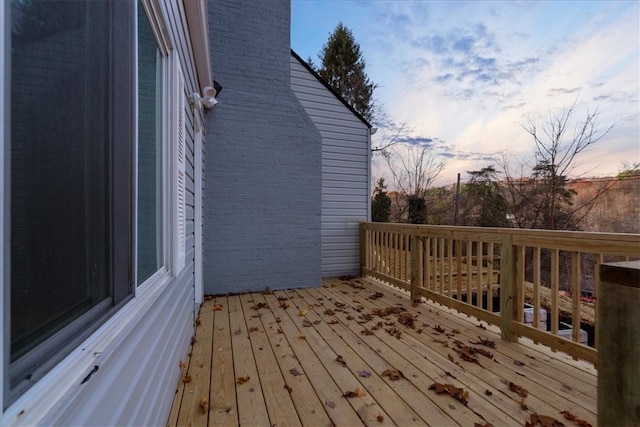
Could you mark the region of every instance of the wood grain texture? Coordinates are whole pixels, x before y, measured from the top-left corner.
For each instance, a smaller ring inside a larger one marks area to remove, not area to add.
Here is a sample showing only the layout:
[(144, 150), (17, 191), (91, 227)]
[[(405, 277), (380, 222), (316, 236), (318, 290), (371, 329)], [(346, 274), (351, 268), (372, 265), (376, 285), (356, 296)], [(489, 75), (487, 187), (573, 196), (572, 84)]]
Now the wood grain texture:
[[(223, 310), (215, 311), (215, 317), (200, 318), (194, 347), (207, 342), (199, 334), (213, 334), (210, 389), (211, 405), (206, 422), (195, 415), (192, 400), (177, 397), (170, 420), (184, 419), (182, 413), (194, 415), (184, 424), (197, 425), (336, 425), (341, 426), (364, 425), (470, 425), (487, 422), (496, 425), (523, 425), (533, 412), (562, 420), (561, 411), (568, 411), (595, 425), (596, 421), (596, 370), (592, 365), (524, 339), (519, 342), (501, 341), (499, 328), (438, 304), (425, 301), (412, 305), (409, 292), (369, 279), (324, 279), (322, 287), (229, 296), (214, 302), (227, 300)], [(438, 394), (430, 387), (436, 383), (454, 385), (466, 391), (466, 404), (446, 394)], [(461, 358), (459, 345), (486, 349), (492, 357), (475, 354), (478, 364)], [(529, 392), (524, 399), (509, 389), (510, 382), (523, 387)], [(403, 322), (394, 312), (382, 316), (376, 313), (391, 309), (405, 313)], [(362, 396), (346, 398), (344, 394), (358, 390)], [(388, 370), (401, 372), (400, 378), (390, 378)], [(192, 353), (192, 358), (200, 360), (200, 349)], [(200, 380), (199, 364), (191, 362)], [(240, 384), (237, 378), (250, 377), (246, 383)], [(209, 300), (202, 309), (211, 309)], [(220, 413), (220, 407), (232, 409)]]

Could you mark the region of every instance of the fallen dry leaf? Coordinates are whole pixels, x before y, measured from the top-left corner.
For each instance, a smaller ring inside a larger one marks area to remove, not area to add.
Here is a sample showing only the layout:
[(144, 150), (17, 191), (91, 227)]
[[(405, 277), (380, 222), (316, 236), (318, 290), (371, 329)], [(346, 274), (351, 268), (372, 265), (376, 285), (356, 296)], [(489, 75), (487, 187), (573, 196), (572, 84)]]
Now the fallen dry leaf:
[(185, 383), (189, 383), (193, 380), (192, 379), (191, 375), (186, 375), (183, 379), (182, 381)]
[(474, 423), (474, 427), (492, 427), (494, 426), (490, 423), (486, 421), (483, 423)]
[(302, 317), (306, 316), (306, 315), (308, 311), (309, 310), (303, 309), (299, 310), (299, 311), (298, 315)]
[(297, 368), (293, 367), (295, 368), (290, 369), (289, 371), (292, 375), (297, 376), (303, 375), (303, 374), (299, 372)]
[(468, 396), (468, 392), (451, 384), (433, 383), (429, 388), (429, 390), (435, 390), (436, 394), (441, 394), (445, 393), (448, 394), (466, 406), (468, 402), (467, 400)]
[(259, 303), (253, 305), (252, 307), (254, 310), (258, 310), (263, 308), (268, 309), (270, 308), (268, 304), (263, 302), (259, 302)]
[(579, 418), (574, 414), (566, 410), (561, 412), (565, 419), (576, 422), (580, 427), (593, 427), (590, 423), (585, 420)]
[(181, 370), (186, 368), (187, 367), (186, 363), (184, 363), (181, 359), (179, 362), (179, 366)]
[(491, 348), (496, 348), (496, 346), (495, 342), (487, 339), (481, 338), (483, 337), (478, 337), (479, 342), (472, 342), (472, 344), (477, 344), (485, 346)]
[(306, 336), (305, 334), (301, 334), (297, 337), (300, 339), (302, 339), (306, 340)]
[(259, 331), (259, 328), (257, 327), (250, 327), (249, 330), (249, 332), (255, 332)]
[(370, 330), (365, 328), (365, 329), (360, 332), (363, 335), (374, 335), (374, 332)]
[(399, 323), (408, 327), (412, 329), (415, 329), (415, 320), (417, 316), (415, 316), (408, 312), (404, 312), (399, 314), (398, 315), (398, 321)]
[(362, 388), (358, 387), (353, 391), (347, 391), (344, 395), (344, 397), (349, 398), (358, 397), (362, 397), (366, 395), (366, 393)]
[(519, 360), (514, 360), (513, 364), (514, 363), (517, 366), (525, 366), (525, 363)]
[(324, 314), (327, 315), (335, 315), (335, 312), (333, 310), (329, 309), (328, 309), (324, 311)]
[(340, 363), (342, 366), (346, 366), (347, 364), (346, 362), (341, 355), (338, 355), (336, 359), (336, 361)]
[(401, 371), (394, 369), (388, 369), (381, 373), (382, 376), (388, 376), (390, 380), (395, 381), (399, 380), (400, 379), (405, 378)]
[(288, 392), (290, 395), (292, 392), (292, 388), (286, 384), (285, 383), (284, 387)]
[(509, 387), (510, 391), (517, 393), (520, 396), (524, 398), (528, 396), (528, 391), (524, 388), (520, 386), (519, 386), (512, 382), (509, 382)]
[(199, 316), (197, 317), (195, 322), (197, 326), (200, 326), (201, 324), (201, 320)]
[(375, 300), (384, 297), (384, 294), (380, 292), (375, 292), (375, 293), (369, 296), (368, 299), (373, 300)]
[(200, 401), (199, 405), (202, 413), (207, 413), (209, 409), (209, 405), (208, 398), (204, 396), (202, 396), (200, 400)]
[(248, 376), (244, 376), (242, 377), (237, 377), (237, 383), (239, 384), (243, 384), (249, 381), (250, 379), (250, 377)]
[(213, 311), (219, 311), (223, 310), (223, 305), (219, 304), (214, 304), (214, 306), (212, 308)]
[(550, 416), (539, 415), (534, 413), (530, 417), (530, 422), (526, 423), (525, 426), (535, 427), (539, 424), (545, 427), (563, 427), (566, 425)]
[(361, 377), (368, 378), (371, 376), (371, 372), (366, 370), (361, 370), (363, 371), (357, 371), (359, 376)]
[(382, 422), (384, 421), (384, 417), (383, 415), (379, 413), (377, 416), (377, 420), (378, 422)]
[(445, 329), (442, 326), (438, 325), (437, 325), (432, 328), (436, 331), (436, 332), (441, 334), (444, 333), (445, 333)]
[(289, 304), (284, 301), (281, 301), (279, 304), (280, 307), (284, 309), (287, 309), (289, 306)]

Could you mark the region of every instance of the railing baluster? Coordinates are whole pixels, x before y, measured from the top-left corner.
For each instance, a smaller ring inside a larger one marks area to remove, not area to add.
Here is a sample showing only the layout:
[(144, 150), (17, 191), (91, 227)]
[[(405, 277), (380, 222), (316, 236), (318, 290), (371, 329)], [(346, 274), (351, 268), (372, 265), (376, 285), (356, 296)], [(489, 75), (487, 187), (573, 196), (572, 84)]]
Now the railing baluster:
[(524, 322), (524, 313), (525, 291), (525, 246), (518, 246), (516, 256), (516, 281), (517, 309), (517, 313), (516, 320), (519, 322)]
[(405, 274), (404, 279), (405, 281), (410, 280), (411, 276), (411, 253), (410, 249), (411, 239), (411, 235), (406, 233), (405, 238)]
[(581, 294), (580, 283), (580, 252), (572, 252), (571, 268), (572, 268), (571, 282), (572, 300), (572, 337), (574, 342), (580, 342), (580, 336), (581, 330), (580, 326), (581, 322), (581, 315), (580, 308), (581, 302), (580, 298)]
[(558, 327), (559, 323), (558, 312), (559, 283), (559, 249), (552, 249), (551, 252), (551, 319), (552, 323), (551, 327), (551, 331), (553, 335), (558, 335)]
[(421, 251), (418, 246), (421, 244), (421, 240), (419, 236), (414, 232), (411, 237), (411, 285), (410, 290), (411, 300), (415, 301), (419, 299), (419, 295), (418, 289), (420, 285), (419, 283), (420, 273), (420, 266), (421, 264), (420, 259)]
[(533, 266), (533, 299), (532, 304), (534, 308), (533, 319), (533, 326), (536, 328), (540, 328), (540, 270), (541, 250), (538, 246), (533, 249), (533, 258), (532, 262)]
[(451, 297), (453, 293), (453, 241), (451, 238), (447, 238), (447, 266), (448, 270), (447, 279), (447, 283), (446, 296)]
[(493, 312), (493, 285), (494, 263), (494, 243), (489, 243), (487, 253), (488, 251), (487, 272), (487, 311)]
[(477, 283), (476, 302), (476, 306), (481, 308), (482, 306), (483, 288), (482, 290), (483, 267), (483, 245), (481, 241), (477, 241), (477, 248), (478, 252), (477, 256), (477, 277), (476, 275)]
[(601, 274), (601, 265), (603, 262), (603, 258), (604, 258), (602, 254), (594, 254), (594, 292), (593, 296), (595, 297), (594, 306), (595, 317), (594, 324), (594, 345), (597, 350), (599, 347), (599, 322), (600, 320), (598, 315), (599, 311), (598, 304), (598, 297), (600, 289), (599, 285), (600, 281), (599, 279)]
[(461, 299), (462, 289), (462, 240), (457, 239), (456, 242), (456, 282), (457, 286), (456, 299), (459, 300)]

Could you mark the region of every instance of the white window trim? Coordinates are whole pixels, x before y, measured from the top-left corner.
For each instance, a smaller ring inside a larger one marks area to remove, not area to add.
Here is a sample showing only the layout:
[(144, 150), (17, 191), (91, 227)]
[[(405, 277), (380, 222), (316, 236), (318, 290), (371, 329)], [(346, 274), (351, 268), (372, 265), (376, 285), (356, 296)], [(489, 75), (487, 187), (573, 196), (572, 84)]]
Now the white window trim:
[[(14, 401), (0, 416), (0, 425), (34, 425), (45, 424), (70, 405), (83, 392), (82, 381), (92, 369), (105, 363), (112, 357), (117, 357), (118, 346), (136, 327), (147, 311), (151, 309), (182, 269), (175, 256), (176, 249), (165, 251), (165, 265), (144, 282), (144, 286), (137, 286), (133, 291), (133, 298), (117, 311), (100, 327), (38, 381)], [(169, 129), (164, 136), (164, 165), (165, 201), (164, 218), (165, 226), (164, 247), (172, 249), (176, 240), (170, 206), (175, 207), (175, 189), (170, 191), (175, 162), (171, 163), (173, 153), (170, 141), (176, 141), (175, 133), (178, 129), (170, 123), (176, 119), (177, 112), (171, 112), (167, 105), (180, 105), (184, 121), (184, 79), (181, 86), (176, 81), (176, 68), (182, 77), (177, 53), (171, 49), (170, 40), (164, 24), (158, 30), (157, 23), (165, 23), (156, 0), (141, 0), (146, 12), (154, 17), (150, 22), (159, 43), (160, 50), (169, 57), (165, 62), (167, 71), (172, 68), (171, 73), (164, 76), (167, 88), (163, 102), (164, 115), (171, 118), (166, 125)], [(6, 236), (5, 209), (9, 209), (4, 190), (7, 180), (8, 168), (4, 167), (8, 161), (4, 133), (9, 131), (5, 123), (6, 107), (9, 102), (7, 69), (11, 64), (6, 60), (0, 70), (0, 136), (0, 164), (3, 170), (0, 176), (0, 234), (3, 244), (0, 248), (0, 262), (5, 263)], [(7, 50), (6, 29), (0, 33), (0, 58), (6, 58)], [(4, 23), (3, 29), (11, 28), (6, 22), (8, 2), (0, 2), (0, 22)], [(0, 343), (0, 367), (3, 379), (6, 374), (4, 338)], [(5, 299), (4, 285), (0, 293), (0, 307), (8, 303)], [(4, 277), (0, 277), (1, 283), (7, 283), (8, 269), (4, 268)], [(0, 316), (0, 331), (5, 329), (4, 316)], [(0, 389), (0, 402), (4, 402), (3, 385)], [(134, 216), (134, 231), (138, 222)], [(135, 117), (138, 113), (136, 102)], [(137, 41), (137, 25), (135, 36)], [(137, 167), (135, 173), (137, 183)], [(137, 47), (135, 53), (137, 59)]]
[(201, 111), (194, 110), (194, 123), (195, 131), (194, 152), (194, 162), (195, 200), (194, 231), (195, 243), (194, 266), (195, 292), (195, 302), (196, 310), (204, 300), (202, 255), (203, 251), (203, 200), (203, 145), (205, 137), (204, 133), (205, 131)]
[[(136, 283), (135, 294), (144, 293), (156, 283), (164, 280), (168, 277), (177, 277), (185, 266), (186, 242), (186, 175), (185, 171), (186, 159), (186, 133), (184, 112), (185, 100), (185, 83), (178, 54), (172, 47), (161, 8), (155, 0), (142, 0), (141, 3), (149, 19), (149, 23), (154, 34), (162, 57), (163, 79), (162, 115), (170, 120), (163, 120), (162, 138), (163, 160), (163, 267), (142, 283)], [(134, 262), (135, 275), (137, 279), (137, 228), (138, 220), (136, 211), (134, 226), (134, 246), (136, 250)], [(135, 154), (135, 182), (137, 182), (137, 148)], [(137, 202), (137, 185), (134, 198)], [(136, 94), (137, 92), (137, 72), (136, 74)], [(136, 102), (136, 118), (138, 114)]]

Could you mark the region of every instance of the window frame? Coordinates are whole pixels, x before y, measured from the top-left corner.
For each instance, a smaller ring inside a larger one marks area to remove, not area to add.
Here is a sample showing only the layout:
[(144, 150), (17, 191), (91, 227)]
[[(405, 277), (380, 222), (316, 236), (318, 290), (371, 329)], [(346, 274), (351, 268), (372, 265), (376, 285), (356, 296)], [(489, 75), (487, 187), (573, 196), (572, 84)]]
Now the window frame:
[[(113, 26), (116, 21), (130, 24), (119, 26), (117, 36), (111, 38), (112, 47), (122, 50), (121, 58), (112, 68), (112, 80), (120, 83), (108, 87), (109, 97), (113, 100), (108, 109), (110, 129), (108, 149), (109, 162), (106, 172), (109, 191), (106, 206), (108, 213), (109, 229), (106, 274), (110, 289), (110, 295), (55, 332), (15, 361), (11, 361), (11, 206), (11, 101), (11, 33), (10, 2), (3, 2), (2, 17), (6, 23), (1, 42), (3, 46), (2, 57), (6, 59), (4, 71), (3, 116), (4, 136), (2, 149), (5, 155), (2, 162), (3, 176), (2, 184), (4, 217), (2, 223), (4, 248), (2, 258), (5, 275), (2, 279), (3, 332), (2, 349), (2, 408), (9, 407), (30, 390), (71, 352), (93, 333), (133, 297), (132, 256), (132, 190), (134, 133), (131, 127), (112, 125), (124, 121), (130, 121), (134, 111), (132, 105), (133, 77), (130, 72), (134, 58), (134, 50), (131, 42), (135, 28), (129, 17), (134, 9), (129, 3), (114, 3), (109, 6), (106, 25)], [(118, 168), (116, 173), (115, 165), (128, 165)]]
[[(130, 142), (127, 149), (130, 163), (130, 176), (119, 176), (114, 173), (112, 177), (126, 183), (130, 190), (130, 196), (124, 200), (112, 200), (115, 227), (128, 228), (129, 242), (123, 246), (110, 245), (112, 283), (125, 277), (130, 289), (124, 293), (113, 290), (113, 307), (102, 319), (93, 319), (93, 332), (84, 338), (38, 379), (35, 385), (27, 389), (9, 402), (9, 380), (10, 305), (10, 196), (10, 117), (11, 69), (10, 52), (10, 2), (0, 2), (0, 21), (5, 24), (0, 32), (0, 57), (6, 59), (0, 71), (0, 133), (4, 136), (0, 141), (0, 164), (3, 168), (0, 179), (0, 234), (3, 244), (0, 248), (0, 258), (4, 273), (1, 278), (0, 304), (4, 313), (0, 318), (0, 326), (4, 337), (0, 342), (0, 364), (2, 383), (0, 387), (0, 401), (3, 405), (0, 420), (4, 423), (38, 424), (46, 419), (46, 415), (63, 400), (70, 401), (82, 392), (81, 382), (95, 366), (117, 356), (117, 346), (124, 336), (135, 329), (137, 320), (152, 308), (155, 302), (184, 268), (184, 256), (186, 241), (186, 222), (182, 228), (182, 237), (175, 222), (178, 191), (174, 182), (178, 168), (175, 161), (177, 135), (182, 132), (186, 149), (185, 107), (186, 103), (185, 84), (178, 55), (172, 46), (163, 12), (157, 2), (150, 0), (133, 1), (131, 16), (124, 17), (132, 33), (132, 67), (117, 67), (125, 80), (132, 106), (130, 111), (121, 111), (119, 116), (133, 122), (130, 128)], [(163, 57), (163, 86), (165, 90), (162, 104), (163, 126), (163, 252), (164, 266), (142, 283), (136, 283), (137, 271), (137, 137), (138, 133), (137, 70), (137, 7), (143, 7)], [(182, 129), (176, 124), (182, 115)], [(182, 252), (178, 247), (181, 237), (183, 242)], [(115, 152), (116, 161), (123, 153)]]
[[(172, 45), (162, 11), (153, 0), (139, 0), (135, 5), (143, 7), (162, 58), (163, 90), (162, 115), (165, 119), (162, 124), (162, 142), (163, 184), (162, 195), (163, 265), (153, 274), (141, 283), (136, 283), (134, 294), (144, 292), (155, 283), (161, 284), (166, 279), (177, 276), (185, 266), (186, 224), (185, 184), (186, 148), (185, 106), (186, 104), (185, 83), (178, 54)], [(134, 224), (134, 266), (135, 270), (134, 277), (137, 278), (138, 252), (137, 238), (138, 210), (136, 209)], [(136, 139), (135, 161), (135, 179), (134, 198), (137, 207), (138, 175), (137, 171), (138, 157), (138, 144)], [(135, 127), (136, 138), (138, 134), (138, 102), (136, 96)], [(137, 58), (137, 26), (136, 28), (136, 62)], [(136, 69), (136, 95), (138, 92)], [(180, 185), (180, 174), (184, 175)], [(183, 146), (181, 150), (180, 145), (181, 138)]]

